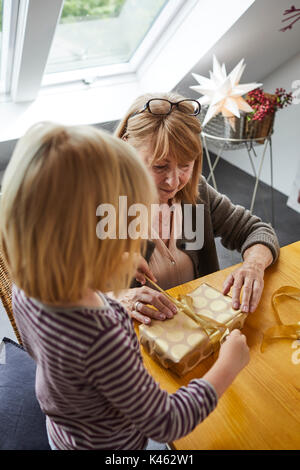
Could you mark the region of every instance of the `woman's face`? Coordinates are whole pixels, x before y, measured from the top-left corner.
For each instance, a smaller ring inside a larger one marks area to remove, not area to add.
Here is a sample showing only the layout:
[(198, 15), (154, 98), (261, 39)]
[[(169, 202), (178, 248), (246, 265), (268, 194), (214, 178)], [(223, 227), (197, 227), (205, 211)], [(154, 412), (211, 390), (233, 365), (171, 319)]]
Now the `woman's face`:
[(171, 155), (158, 162), (150, 164), (152, 157), (147, 147), (138, 148), (138, 153), (139, 153), (150, 170), (155, 182), (158, 192), (160, 203), (168, 203), (169, 200), (174, 198), (179, 191), (182, 190), (189, 181), (192, 175), (194, 164), (194, 160), (185, 164), (179, 164)]

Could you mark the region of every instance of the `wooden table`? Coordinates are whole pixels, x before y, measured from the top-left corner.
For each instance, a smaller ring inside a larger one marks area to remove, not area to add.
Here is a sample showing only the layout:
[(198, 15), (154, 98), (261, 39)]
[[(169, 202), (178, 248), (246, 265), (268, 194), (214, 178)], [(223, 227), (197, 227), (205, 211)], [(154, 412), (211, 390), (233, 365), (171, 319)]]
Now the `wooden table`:
[[(271, 303), (271, 296), (274, 291), (284, 285), (300, 287), (300, 241), (281, 248), (279, 261), (265, 272), (265, 286), (259, 306), (253, 314), (249, 314), (243, 330), (250, 348), (250, 361), (220, 399), (215, 410), (187, 436), (171, 444), (172, 448), (179, 450), (194, 450), (198, 449), (215, 450), (255, 450), (275, 450), (300, 449), (300, 340), (279, 340), (269, 346), (264, 353), (260, 352), (262, 332), (275, 324)], [(185, 385), (193, 378), (203, 376), (215, 361), (218, 353), (211, 356), (182, 378), (165, 369), (152, 359), (141, 347), (145, 366), (161, 387), (173, 394), (180, 386)], [(205, 282), (220, 290), (227, 275), (239, 265), (236, 265), (169, 290), (172, 295), (189, 292)], [(300, 304), (293, 300), (287, 300), (281, 305), (282, 321), (287, 324), (300, 322)]]

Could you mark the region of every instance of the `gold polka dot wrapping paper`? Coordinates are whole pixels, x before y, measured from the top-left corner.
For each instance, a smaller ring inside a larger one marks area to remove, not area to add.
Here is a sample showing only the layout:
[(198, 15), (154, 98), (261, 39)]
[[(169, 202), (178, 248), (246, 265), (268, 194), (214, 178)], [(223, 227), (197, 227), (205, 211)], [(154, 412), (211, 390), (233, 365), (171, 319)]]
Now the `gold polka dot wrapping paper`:
[[(150, 326), (139, 324), (140, 342), (150, 355), (166, 368), (170, 369), (180, 376), (184, 375), (215, 351), (226, 334), (235, 328), (242, 328), (247, 315), (239, 310), (232, 309), (232, 299), (204, 283), (188, 294), (177, 298), (192, 311), (192, 315), (188, 315), (189, 311), (180, 308), (174, 318), (163, 321), (152, 320)], [(193, 315), (198, 318), (196, 322), (191, 316)]]

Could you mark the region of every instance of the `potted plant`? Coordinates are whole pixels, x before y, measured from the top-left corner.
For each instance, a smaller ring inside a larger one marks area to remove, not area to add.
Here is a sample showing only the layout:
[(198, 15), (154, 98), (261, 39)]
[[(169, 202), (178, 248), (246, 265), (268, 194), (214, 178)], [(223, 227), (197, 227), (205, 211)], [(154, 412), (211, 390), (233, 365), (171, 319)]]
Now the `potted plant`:
[(291, 92), (287, 93), (285, 89), (281, 88), (277, 88), (274, 94), (265, 93), (262, 88), (258, 88), (249, 92), (246, 98), (247, 103), (252, 107), (253, 111), (252, 113), (247, 113), (245, 123), (244, 131), (247, 138), (266, 137), (272, 132), (276, 111), (285, 107), (291, 104), (293, 98)]

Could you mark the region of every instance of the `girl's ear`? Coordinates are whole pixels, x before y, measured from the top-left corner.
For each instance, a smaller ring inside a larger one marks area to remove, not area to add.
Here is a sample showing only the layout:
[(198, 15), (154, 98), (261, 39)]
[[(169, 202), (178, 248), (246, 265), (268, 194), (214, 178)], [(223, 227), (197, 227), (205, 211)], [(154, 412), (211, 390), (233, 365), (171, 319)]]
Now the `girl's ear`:
[(127, 141), (128, 139), (128, 134), (124, 134), (121, 138), (123, 141)]

